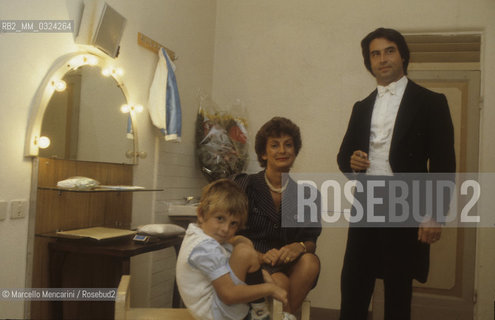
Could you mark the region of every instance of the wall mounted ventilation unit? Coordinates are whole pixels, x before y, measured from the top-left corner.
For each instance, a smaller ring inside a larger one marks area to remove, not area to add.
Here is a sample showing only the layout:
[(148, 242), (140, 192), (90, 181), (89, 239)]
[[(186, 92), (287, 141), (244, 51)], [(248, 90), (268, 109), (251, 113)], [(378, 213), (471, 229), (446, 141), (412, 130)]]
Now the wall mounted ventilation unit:
[(126, 18), (119, 13), (105, 2), (94, 0), (85, 1), (83, 14), (77, 38), (76, 39), (76, 43), (87, 45), (91, 45), (99, 49), (111, 57), (114, 58), (118, 56), (120, 47), (120, 43), (126, 22)]

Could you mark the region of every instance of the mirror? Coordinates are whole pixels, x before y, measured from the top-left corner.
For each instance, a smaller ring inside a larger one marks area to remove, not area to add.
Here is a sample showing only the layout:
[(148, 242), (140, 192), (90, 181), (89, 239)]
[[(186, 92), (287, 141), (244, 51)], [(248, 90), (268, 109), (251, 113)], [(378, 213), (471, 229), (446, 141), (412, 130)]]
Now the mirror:
[(48, 147), (39, 151), (39, 156), (43, 157), (76, 160), (123, 163), (131, 161), (126, 156), (127, 150), (133, 150), (133, 141), (127, 137), (127, 133), (129, 114), (125, 114), (120, 111), (121, 106), (127, 103), (126, 99), (118, 83), (111, 77), (102, 76), (101, 69), (97, 66), (85, 65), (73, 70), (68, 71), (62, 79), (66, 84), (66, 89), (62, 91), (54, 91), (45, 111), (42, 122), (40, 136), (48, 136), (51, 142)]
[[(145, 153), (138, 152), (137, 129), (135, 125), (135, 112), (142, 110), (141, 106), (130, 105), (127, 101), (127, 91), (120, 79), (119, 69), (112, 66), (115, 60), (90, 51), (85, 52), (74, 52), (57, 59), (46, 75), (34, 97), (26, 139), (25, 156), (37, 156), (86, 161), (136, 164), (139, 157), (144, 157)], [(42, 145), (46, 141), (45, 137), (49, 138), (50, 142), (48, 148)], [(123, 113), (121, 107), (127, 105), (126, 109), (128, 113)]]

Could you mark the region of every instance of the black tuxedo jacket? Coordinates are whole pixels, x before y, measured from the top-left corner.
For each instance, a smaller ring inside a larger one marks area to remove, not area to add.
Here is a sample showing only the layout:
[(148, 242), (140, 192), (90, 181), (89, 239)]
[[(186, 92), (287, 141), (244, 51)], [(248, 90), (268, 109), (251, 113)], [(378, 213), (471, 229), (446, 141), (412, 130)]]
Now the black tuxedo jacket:
[[(428, 172), (443, 173), (455, 173), (454, 131), (447, 100), (443, 94), (435, 93), (409, 80), (399, 107), (393, 132), (389, 156), (389, 162), (394, 173), (424, 173)], [(376, 89), (368, 97), (354, 105), (347, 129), (337, 157), (338, 164), (341, 171), (348, 176), (351, 175), (350, 158), (354, 151), (359, 150), (369, 153), (370, 130), (372, 113), (377, 93)], [(426, 281), (429, 267), (429, 246), (418, 242), (411, 246), (405, 246), (403, 250), (410, 251), (414, 261), (413, 277), (422, 282)], [(349, 233), (348, 245), (346, 254), (356, 257), (362, 250), (358, 248), (352, 248), (352, 244), (361, 243), (366, 243), (366, 239), (350, 239), (354, 237), (369, 237), (370, 234), (354, 231)], [(398, 243), (403, 242), (412, 243), (411, 239), (396, 239)], [(415, 237), (418, 233), (409, 233), (408, 237)], [(394, 233), (400, 237), (400, 233)]]
[[(455, 172), (454, 131), (449, 109), (445, 96), (426, 89), (409, 80), (402, 99), (396, 119), (391, 144), (389, 158), (392, 171), (396, 173)], [(355, 150), (360, 150), (369, 153), (370, 130), (372, 113), (377, 93), (376, 89), (368, 97), (354, 105), (348, 127), (339, 151), (337, 159), (340, 170), (344, 173), (352, 172), (350, 165), (350, 157)]]

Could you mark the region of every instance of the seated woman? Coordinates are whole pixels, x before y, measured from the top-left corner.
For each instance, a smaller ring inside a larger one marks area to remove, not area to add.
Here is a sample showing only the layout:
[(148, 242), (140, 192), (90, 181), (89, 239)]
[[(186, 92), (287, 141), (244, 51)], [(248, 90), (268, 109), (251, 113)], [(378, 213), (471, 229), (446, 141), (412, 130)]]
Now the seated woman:
[(246, 228), (240, 232), (252, 241), (255, 248), (259, 254), (259, 259), (264, 269), (270, 272), (274, 281), (288, 292), (288, 303), (284, 308), (286, 319), (296, 319), (293, 315), (300, 307), (307, 294), (316, 284), (320, 269), (319, 259), (315, 254), (317, 239), (321, 232), (321, 226), (320, 222), (288, 227), (282, 222), (297, 216), (297, 184), (291, 179), (282, 179), (282, 174), (289, 172), (300, 150), (302, 143), (299, 127), (287, 118), (275, 117), (260, 127), (255, 140), (255, 149), (260, 165), (266, 169), (256, 174), (249, 175), (243, 174), (235, 176), (234, 180), (245, 190), (249, 203), (249, 214)]

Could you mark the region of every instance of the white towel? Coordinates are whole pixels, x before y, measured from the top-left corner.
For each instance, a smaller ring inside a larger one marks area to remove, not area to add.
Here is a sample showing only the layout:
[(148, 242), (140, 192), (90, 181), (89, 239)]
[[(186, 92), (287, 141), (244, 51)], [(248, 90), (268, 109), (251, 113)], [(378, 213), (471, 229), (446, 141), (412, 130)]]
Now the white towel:
[(179, 95), (174, 71), (175, 67), (168, 56), (165, 49), (161, 48), (158, 53), (159, 57), (154, 77), (149, 92), (148, 108), (152, 122), (156, 127), (160, 129), (164, 136), (165, 140), (170, 141), (175, 141), (180, 142), (181, 138), (181, 108)]

